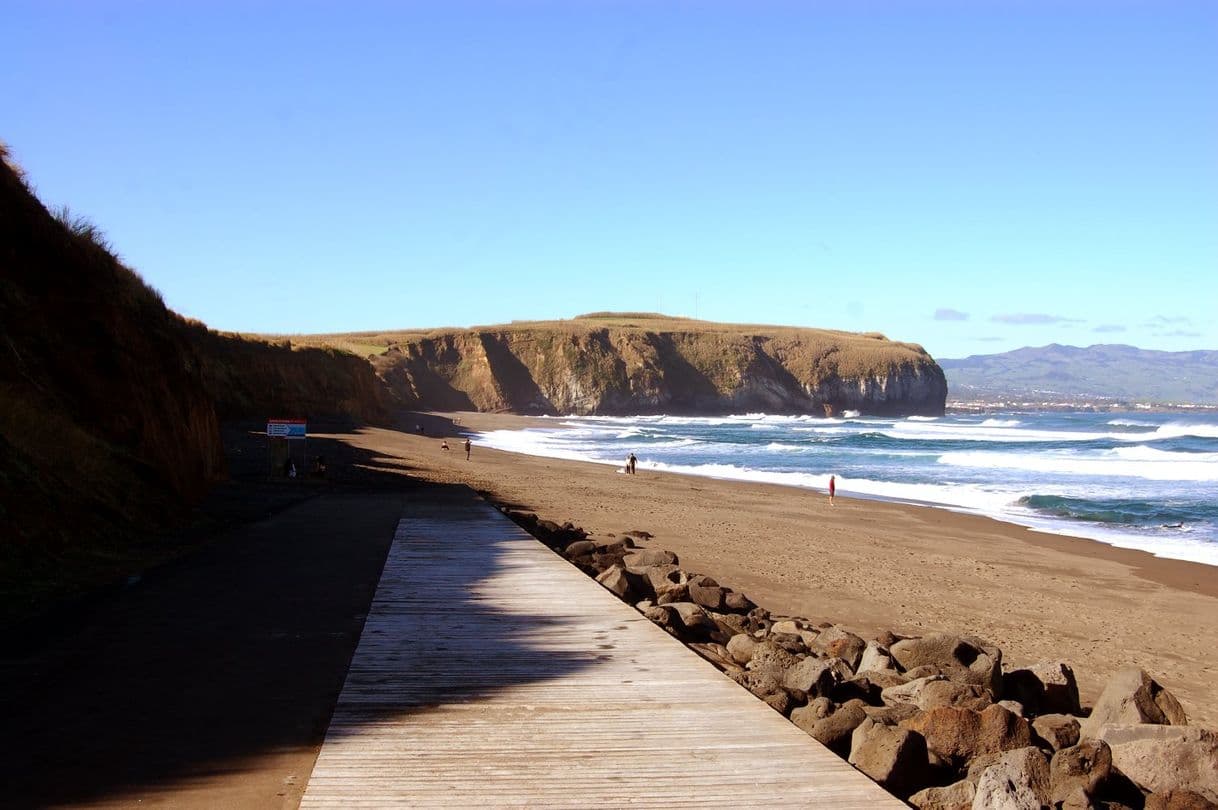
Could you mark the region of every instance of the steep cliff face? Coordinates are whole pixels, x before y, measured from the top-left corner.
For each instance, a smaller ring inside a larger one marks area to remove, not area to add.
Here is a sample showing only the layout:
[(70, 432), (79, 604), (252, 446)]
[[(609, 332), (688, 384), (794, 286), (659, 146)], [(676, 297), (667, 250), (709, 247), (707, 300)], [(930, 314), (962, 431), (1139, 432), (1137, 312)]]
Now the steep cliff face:
[(365, 360), (333, 349), (292, 346), (290, 341), (266, 341), (213, 331), (198, 323), (188, 323), (183, 328), (200, 355), (203, 380), (220, 420), (252, 420), (281, 417), (302, 417), (312, 420), (351, 420), (359, 422), (374, 422), (387, 415), (391, 397), (384, 383)]
[(118, 262), (89, 223), (63, 215), (57, 220), (38, 201), (10, 165), (1, 164), (0, 175), (0, 590), (18, 586), (45, 571), (59, 577), (67, 557), (89, 555), (99, 565), (117, 556), (129, 532), (160, 528), (179, 519), (183, 504), (197, 500), (223, 470), (217, 417), (201, 373), (201, 359), (182, 331), (181, 322), (135, 274)]
[(667, 319), (613, 319), (611, 326), (598, 319), (438, 333), (401, 339), (373, 363), (403, 403), (413, 407), (549, 414), (706, 413), (761, 411), (792, 413), (835, 413), (847, 410), (886, 415), (943, 414), (947, 383), (940, 368), (920, 346), (889, 341), (880, 336), (816, 330), (733, 326)]
[(0, 146), (0, 622), (35, 610), (46, 601), (139, 570), (145, 562), (173, 554), (163, 538), (149, 535), (183, 524), (190, 509), (225, 472), (218, 420), (295, 416), (370, 421), (385, 414), (390, 393), (364, 359), (327, 349), (303, 348), (215, 333), (168, 310), (157, 293), (115, 258), (96, 229), (83, 219), (51, 214), (31, 192)]

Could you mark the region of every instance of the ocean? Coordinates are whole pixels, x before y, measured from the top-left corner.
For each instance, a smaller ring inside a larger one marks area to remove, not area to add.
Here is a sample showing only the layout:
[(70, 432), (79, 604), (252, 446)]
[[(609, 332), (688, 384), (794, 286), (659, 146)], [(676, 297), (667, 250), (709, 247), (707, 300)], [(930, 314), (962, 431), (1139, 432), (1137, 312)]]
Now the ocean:
[(483, 432), (475, 441), (485, 446), (527, 454), (596, 462), (621, 468), (628, 453), (636, 453), (640, 471), (657, 470), (724, 479), (782, 484), (825, 492), (830, 474), (837, 476), (837, 494), (927, 505), (987, 516), (1046, 532), (1088, 538), (1165, 557), (1218, 565), (1218, 414), (1140, 411), (1126, 413), (1031, 411), (904, 418), (783, 416), (756, 413), (721, 417), (649, 416), (621, 417), (552, 417), (544, 427)]

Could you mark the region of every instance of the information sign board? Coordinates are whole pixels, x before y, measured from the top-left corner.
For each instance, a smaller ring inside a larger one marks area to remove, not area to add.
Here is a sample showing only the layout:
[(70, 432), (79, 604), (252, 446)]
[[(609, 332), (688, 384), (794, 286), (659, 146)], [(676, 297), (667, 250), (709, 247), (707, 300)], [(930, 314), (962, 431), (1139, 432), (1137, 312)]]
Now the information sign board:
[(307, 425), (306, 420), (294, 419), (272, 419), (267, 422), (266, 436), (271, 437), (289, 439), (307, 439)]

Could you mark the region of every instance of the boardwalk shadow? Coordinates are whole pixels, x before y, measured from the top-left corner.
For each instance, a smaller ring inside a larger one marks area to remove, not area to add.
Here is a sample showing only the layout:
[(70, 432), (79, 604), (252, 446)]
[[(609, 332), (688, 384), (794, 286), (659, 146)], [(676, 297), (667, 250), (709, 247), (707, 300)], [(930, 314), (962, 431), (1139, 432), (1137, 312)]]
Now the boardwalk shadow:
[[(243, 805), (242, 795), (271, 802), (267, 778), (280, 779), (278, 794), (289, 803), (309, 777), (314, 751), (325, 734), (403, 508), (423, 512), (470, 502), (474, 495), (464, 487), (429, 485), (405, 477), (401, 463), (333, 439), (309, 445), (329, 458), (329, 478), (284, 495), (292, 505), (249, 523), (247, 513), (193, 554), (80, 606), (77, 616), (59, 616), (28, 649), (10, 649), (0, 659), (0, 712), (5, 750), (0, 765), (6, 808), (106, 801), (178, 801), (172, 790), (224, 786), (224, 803)], [(340, 734), (405, 713), (557, 677), (596, 664), (594, 653), (541, 650), (531, 640), (540, 626), (557, 621), (544, 606), (507, 615), (486, 600), (483, 590), (506, 564), (504, 543), (492, 540), (469, 545), (461, 555), (434, 554), (414, 561), (398, 603), (384, 606), (389, 611), (410, 607), (416, 619), (381, 640), (398, 647), (376, 675), (399, 689), (397, 700), (379, 700), (370, 692), (357, 711), (344, 713)], [(243, 495), (283, 485), (263, 480), (255, 465), (246, 489), (238, 479), (223, 497), (238, 505)], [(469, 652), (458, 651), (451, 639), (476, 639)], [(445, 586), (424, 594), (419, 583)], [(405, 645), (393, 633), (412, 634)]]
[[(466, 488), (450, 488), (441, 493), (418, 494), (407, 503), (404, 529), (391, 551), (346, 684), (343, 701), (330, 728), (330, 739), (358, 731), (361, 724), (478, 699), (502, 689), (560, 678), (596, 664), (599, 653), (590, 637), (572, 647), (562, 628), (572, 621), (561, 615), (561, 606), (546, 602), (542, 594), (554, 585), (545, 581), (543, 571), (531, 574), (539, 579), (522, 584), (515, 571), (534, 553), (551, 554), (527, 538), (515, 524), (491, 511)], [(534, 639), (558, 637), (566, 637), (565, 649), (537, 647)]]

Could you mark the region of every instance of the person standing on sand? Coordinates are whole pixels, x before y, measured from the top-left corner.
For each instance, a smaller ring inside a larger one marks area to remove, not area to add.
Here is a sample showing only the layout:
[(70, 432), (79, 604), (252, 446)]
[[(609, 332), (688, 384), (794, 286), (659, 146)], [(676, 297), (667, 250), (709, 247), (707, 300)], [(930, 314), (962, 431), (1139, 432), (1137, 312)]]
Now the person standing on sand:
[(631, 452), (628, 457), (627, 464), (628, 473), (632, 475), (636, 474), (637, 459), (635, 455)]
[(467, 462), (470, 458), (472, 445), (470, 439), (467, 437), (464, 443), (464, 448), (466, 455)]
[(835, 476), (832, 474), (829, 480), (828, 489), (829, 499), (830, 505), (834, 505), (834, 500), (836, 487), (835, 480)]

